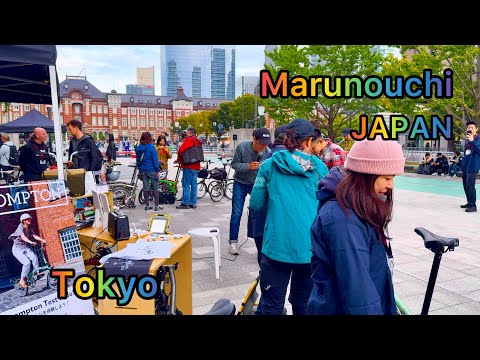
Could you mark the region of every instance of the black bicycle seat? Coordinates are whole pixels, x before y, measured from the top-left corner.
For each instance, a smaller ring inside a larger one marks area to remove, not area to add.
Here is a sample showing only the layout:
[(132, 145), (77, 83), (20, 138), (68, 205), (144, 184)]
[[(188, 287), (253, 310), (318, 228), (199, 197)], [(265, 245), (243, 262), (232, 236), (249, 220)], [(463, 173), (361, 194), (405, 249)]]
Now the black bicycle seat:
[(236, 310), (236, 308), (234, 304), (229, 300), (225, 298), (222, 298), (217, 301), (209, 311), (204, 314), (205, 315), (234, 315)]
[(426, 248), (432, 250), (430, 251), (436, 252), (440, 248), (447, 247), (449, 251), (453, 251), (455, 247), (459, 245), (459, 238), (449, 238), (440, 236), (433, 233), (429, 231), (422, 227), (415, 228), (415, 232), (419, 235), (424, 239), (424, 244)]

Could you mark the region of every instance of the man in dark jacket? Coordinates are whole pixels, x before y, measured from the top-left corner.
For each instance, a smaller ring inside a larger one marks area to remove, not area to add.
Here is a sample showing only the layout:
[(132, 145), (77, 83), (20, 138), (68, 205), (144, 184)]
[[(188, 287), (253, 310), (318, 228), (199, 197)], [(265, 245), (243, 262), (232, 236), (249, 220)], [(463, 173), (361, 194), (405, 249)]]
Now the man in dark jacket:
[(77, 151), (79, 153), (73, 157), (73, 162), (69, 162), (68, 168), (78, 169), (82, 168), (88, 171), (97, 171), (101, 170), (103, 157), (100, 151), (97, 147), (93, 138), (89, 135), (83, 133), (81, 120), (71, 120), (66, 125), (69, 132), (71, 133), (72, 137), (70, 141), (69, 151), (68, 153), (70, 159), (71, 154)]
[(46, 170), (53, 161), (48, 154), (48, 146), (44, 143), (48, 136), (45, 129), (39, 127), (34, 129), (33, 135), (30, 140), (22, 149), (19, 155), (19, 165), (23, 173), (24, 178), (24, 182), (37, 181), (43, 180), (42, 176), (42, 172)]
[(466, 122), (467, 128), (467, 134), (465, 144), (465, 151), (462, 163), (462, 177), (464, 190), (467, 199), (467, 203), (459, 207), (464, 208), (466, 212), (477, 212), (475, 183), (480, 169), (480, 137), (477, 133), (478, 131), (478, 127), (476, 123), (472, 121)]

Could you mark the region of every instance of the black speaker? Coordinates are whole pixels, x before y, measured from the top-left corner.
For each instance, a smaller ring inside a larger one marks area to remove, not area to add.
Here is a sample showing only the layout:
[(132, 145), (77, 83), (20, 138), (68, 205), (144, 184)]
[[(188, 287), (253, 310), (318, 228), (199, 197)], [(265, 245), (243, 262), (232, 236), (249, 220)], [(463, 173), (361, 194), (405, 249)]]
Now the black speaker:
[(111, 211), (108, 216), (108, 230), (110, 234), (114, 239), (115, 241), (129, 239), (130, 237), (130, 232), (128, 216), (123, 213), (119, 211)]
[(233, 134), (233, 141), (237, 141), (237, 134)]

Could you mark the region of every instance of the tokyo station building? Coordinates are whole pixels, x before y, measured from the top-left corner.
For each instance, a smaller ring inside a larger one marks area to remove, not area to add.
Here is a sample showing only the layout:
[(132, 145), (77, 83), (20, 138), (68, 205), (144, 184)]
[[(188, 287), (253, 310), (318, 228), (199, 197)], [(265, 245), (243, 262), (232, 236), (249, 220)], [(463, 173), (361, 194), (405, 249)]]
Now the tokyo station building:
[[(185, 95), (183, 90), (180, 86), (175, 96), (140, 95), (120, 94), (113, 90), (109, 93), (102, 92), (89, 82), (85, 76), (68, 76), (59, 85), (59, 91), (60, 95), (59, 108), (61, 122), (65, 124), (74, 119), (78, 119), (83, 123), (83, 131), (99, 138), (113, 133), (116, 142), (127, 138), (131, 140), (140, 138), (142, 132), (149, 131), (155, 139), (162, 132), (169, 133), (169, 139), (174, 141), (176, 136), (173, 131), (175, 122), (194, 113), (218, 108), (220, 103), (233, 101), (229, 99), (195, 98), (190, 98)], [(4, 106), (0, 107), (0, 118), (2, 123), (10, 122), (24, 115), (34, 108), (49, 118), (53, 118), (51, 112), (52, 105), (11, 103), (10, 110), (5, 113)]]

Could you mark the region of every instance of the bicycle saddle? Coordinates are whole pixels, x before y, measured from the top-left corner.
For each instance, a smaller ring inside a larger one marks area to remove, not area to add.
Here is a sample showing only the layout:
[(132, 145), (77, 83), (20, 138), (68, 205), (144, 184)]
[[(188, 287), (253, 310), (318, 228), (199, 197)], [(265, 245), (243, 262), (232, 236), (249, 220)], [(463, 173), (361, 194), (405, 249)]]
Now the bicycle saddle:
[(204, 314), (205, 315), (234, 315), (236, 310), (236, 308), (234, 304), (229, 300), (225, 298), (222, 298), (217, 301), (209, 311)]
[(425, 247), (435, 253), (440, 247), (442, 248), (447, 247), (449, 251), (453, 251), (455, 247), (459, 245), (459, 238), (449, 238), (440, 236), (433, 233), (429, 231), (422, 227), (415, 228), (415, 232), (423, 238)]

